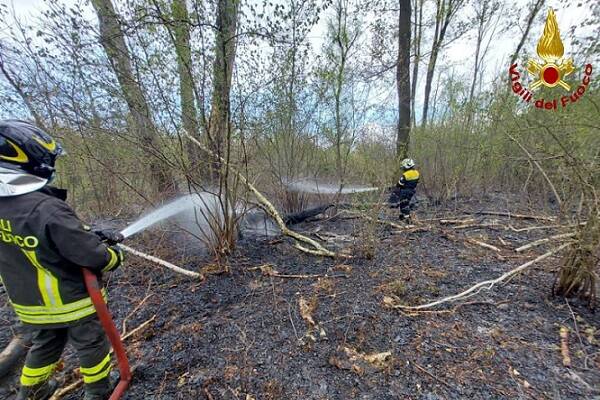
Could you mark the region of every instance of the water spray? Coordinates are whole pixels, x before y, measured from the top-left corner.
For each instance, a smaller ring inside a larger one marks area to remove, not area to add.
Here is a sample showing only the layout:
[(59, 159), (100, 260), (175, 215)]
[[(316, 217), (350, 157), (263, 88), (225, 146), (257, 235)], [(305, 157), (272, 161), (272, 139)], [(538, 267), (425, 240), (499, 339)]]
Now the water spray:
[[(120, 379), (109, 400), (119, 400), (129, 387), (133, 377), (127, 354), (118, 329), (115, 324), (111, 313), (102, 295), (101, 286), (95, 273), (87, 268), (82, 268), (83, 277), (88, 293), (93, 304), (101, 324), (110, 342), (116, 357), (120, 374)], [(185, 210), (184, 199), (178, 199), (169, 207), (162, 207), (137, 221), (121, 231), (113, 235), (98, 234), (107, 245), (114, 245), (119, 244), (122, 249), (132, 254), (168, 268), (182, 274), (196, 278), (201, 277), (198, 273), (186, 270), (158, 258), (140, 252), (122, 244), (125, 239), (165, 219), (173, 216)]]

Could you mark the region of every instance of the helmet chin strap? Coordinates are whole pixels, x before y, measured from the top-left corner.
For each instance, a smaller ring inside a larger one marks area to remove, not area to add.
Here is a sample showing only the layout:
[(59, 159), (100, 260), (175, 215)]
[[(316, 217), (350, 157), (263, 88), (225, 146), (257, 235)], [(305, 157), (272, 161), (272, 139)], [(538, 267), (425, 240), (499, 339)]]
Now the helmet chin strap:
[(48, 184), (49, 180), (19, 171), (3, 167), (0, 167), (0, 197), (11, 197), (33, 192), (42, 188)]
[(56, 176), (56, 171), (53, 171), (49, 178), (47, 180), (47, 184), (50, 184), (55, 180)]

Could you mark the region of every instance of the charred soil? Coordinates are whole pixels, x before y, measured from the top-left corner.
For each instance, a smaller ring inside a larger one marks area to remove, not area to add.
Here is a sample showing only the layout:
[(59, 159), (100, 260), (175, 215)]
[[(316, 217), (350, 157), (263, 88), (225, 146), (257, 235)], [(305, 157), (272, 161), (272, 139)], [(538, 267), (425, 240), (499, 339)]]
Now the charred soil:
[[(578, 302), (550, 296), (560, 256), (549, 258), (506, 283), (465, 300), (415, 314), (388, 308), (386, 299), (405, 304), (417, 304), (456, 293), (480, 281), (494, 278), (557, 245), (552, 242), (517, 255), (515, 247), (562, 231), (558, 228), (522, 230), (552, 222), (471, 213), (476, 210), (506, 211), (507, 207), (483, 202), (465, 201), (450, 206), (416, 212), (420, 222), (406, 230), (383, 224), (368, 228), (369, 220), (339, 215), (305, 223), (295, 228), (312, 237), (325, 239), (328, 246), (354, 254), (352, 259), (315, 258), (299, 252), (285, 239), (244, 238), (235, 254), (218, 264), (191, 254), (193, 245), (179, 238), (146, 234), (131, 245), (154, 253), (177, 264), (204, 273), (203, 281), (192, 281), (130, 256), (126, 266), (109, 277), (110, 304), (118, 326), (130, 331), (151, 318), (148, 325), (126, 341), (130, 359), (137, 368), (127, 399), (240, 399), (340, 400), (355, 399), (590, 399), (600, 395), (600, 316)], [(5, 296), (0, 296), (0, 348), (11, 339), (14, 320)], [(68, 350), (59, 378), (69, 383), (76, 379), (74, 355)], [(567, 346), (572, 364), (566, 368), (561, 348), (560, 327), (568, 328)], [(6, 396), (17, 383), (16, 374), (1, 382)], [(364, 257), (361, 248), (372, 239), (372, 258)], [(473, 222), (442, 224), (439, 218), (451, 218)], [(493, 245), (501, 251), (482, 247), (469, 239)], [(397, 223), (396, 214), (386, 211), (385, 218)], [(79, 399), (82, 393), (76, 391), (64, 398)]]

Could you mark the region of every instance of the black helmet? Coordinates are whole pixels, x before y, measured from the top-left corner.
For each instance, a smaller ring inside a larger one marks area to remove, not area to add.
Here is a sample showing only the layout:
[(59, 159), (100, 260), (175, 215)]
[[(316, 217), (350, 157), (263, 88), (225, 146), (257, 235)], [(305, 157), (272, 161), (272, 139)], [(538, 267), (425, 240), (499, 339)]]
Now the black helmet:
[(0, 123), (0, 166), (10, 169), (22, 171), (39, 177), (45, 179), (51, 179), (55, 169), (55, 161), (57, 157), (64, 153), (60, 144), (55, 141), (52, 137), (39, 128), (25, 121), (17, 120), (2, 120)]

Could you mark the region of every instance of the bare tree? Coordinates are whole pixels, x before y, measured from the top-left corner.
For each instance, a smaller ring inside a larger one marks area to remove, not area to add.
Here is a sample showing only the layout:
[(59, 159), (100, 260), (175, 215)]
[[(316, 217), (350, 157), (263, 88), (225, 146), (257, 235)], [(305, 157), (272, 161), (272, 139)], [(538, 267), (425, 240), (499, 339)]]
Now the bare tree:
[(1, 42), (0, 45), (0, 71), (6, 80), (20, 97), (29, 112), (34, 119), (37, 125), (45, 129), (45, 124), (43, 119), (34, 106), (31, 100), (31, 94), (27, 92), (27, 91), (17, 75), (6, 65), (4, 53)]
[(491, 21), (495, 14), (501, 9), (500, 5), (497, 1), (489, 0), (483, 0), (483, 1), (475, 3), (475, 8), (477, 28), (475, 57), (474, 62), (473, 74), (469, 94), (469, 102), (472, 102), (474, 96), (476, 84), (480, 75), (481, 69), (481, 65), (489, 47), (489, 42), (486, 48), (482, 50), (484, 39), (488, 32), (492, 30), (492, 37), (496, 24), (491, 24)]
[(425, 86), (422, 125), (427, 125), (431, 90), (437, 61), (440, 52), (443, 46), (448, 28), (451, 22), (466, 0), (436, 0), (435, 30), (432, 42), (432, 46), (427, 70)]

